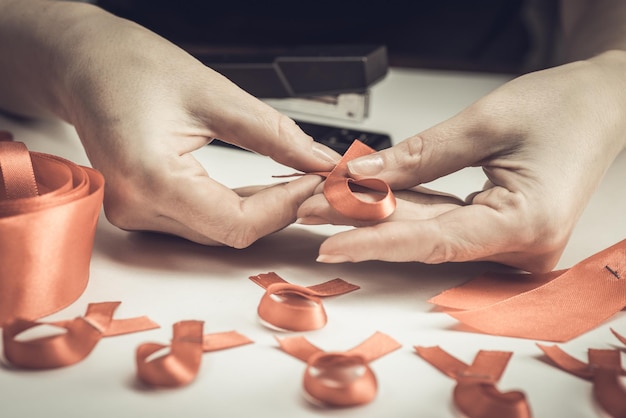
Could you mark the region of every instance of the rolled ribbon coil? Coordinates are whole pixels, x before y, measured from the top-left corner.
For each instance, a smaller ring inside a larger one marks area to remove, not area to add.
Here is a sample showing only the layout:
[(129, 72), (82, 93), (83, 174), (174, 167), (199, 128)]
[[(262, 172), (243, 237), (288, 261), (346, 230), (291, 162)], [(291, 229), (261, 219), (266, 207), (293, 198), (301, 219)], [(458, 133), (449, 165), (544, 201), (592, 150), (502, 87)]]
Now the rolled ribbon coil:
[(88, 282), (90, 262), (97, 222), (103, 199), (104, 178), (99, 172), (91, 168), (81, 166), (57, 156), (29, 151), (23, 143), (0, 140), (0, 327), (17, 318), (34, 320), (60, 310), (75, 301), (83, 292)]

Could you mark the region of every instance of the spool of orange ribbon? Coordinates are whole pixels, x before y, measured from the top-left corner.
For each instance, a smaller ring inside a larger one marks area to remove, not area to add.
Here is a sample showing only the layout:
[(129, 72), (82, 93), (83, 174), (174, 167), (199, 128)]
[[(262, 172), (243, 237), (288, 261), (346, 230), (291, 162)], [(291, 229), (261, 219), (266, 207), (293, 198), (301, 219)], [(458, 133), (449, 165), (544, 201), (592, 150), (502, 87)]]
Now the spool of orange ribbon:
[(91, 255), (98, 216), (102, 205), (104, 181), (103, 176), (94, 169), (77, 165), (60, 157), (29, 151), (22, 142), (0, 141), (0, 327), (16, 318), (31, 320), (43, 317), (69, 305), (81, 295), (87, 285)]

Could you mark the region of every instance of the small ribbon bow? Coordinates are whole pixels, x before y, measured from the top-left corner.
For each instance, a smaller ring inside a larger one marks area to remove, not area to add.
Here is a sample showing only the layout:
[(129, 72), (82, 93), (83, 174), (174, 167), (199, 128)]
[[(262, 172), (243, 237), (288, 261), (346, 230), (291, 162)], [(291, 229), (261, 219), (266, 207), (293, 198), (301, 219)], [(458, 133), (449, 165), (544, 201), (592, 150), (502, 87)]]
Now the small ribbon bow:
[(260, 319), (267, 325), (279, 330), (296, 331), (308, 331), (322, 328), (327, 322), (327, 315), (320, 298), (340, 295), (359, 289), (359, 286), (354, 285), (337, 278), (314, 286), (304, 287), (289, 283), (273, 272), (250, 276), (251, 280), (266, 290), (258, 306), (257, 311)]
[(430, 347), (415, 346), (418, 355), (446, 375), (456, 380), (457, 384), (454, 389), (453, 398), (456, 407), (465, 415), (470, 418), (527, 418), (531, 416), (530, 409), (524, 393), (519, 391), (501, 392), (495, 386), (503, 373), (513, 353), (500, 351), (479, 351), (471, 365), (466, 364), (452, 356), (438, 346)]
[[(593, 394), (598, 404), (611, 418), (626, 418), (626, 391), (620, 380), (620, 376), (626, 376), (626, 370), (622, 369), (620, 349), (588, 349), (588, 363), (583, 362), (569, 355), (556, 345), (550, 346), (538, 344), (538, 346), (556, 367), (576, 376), (593, 382)], [(626, 339), (611, 328), (612, 333), (626, 346)]]
[[(199, 370), (202, 353), (226, 349), (252, 343), (250, 339), (234, 331), (203, 335), (204, 322), (195, 320), (179, 321), (173, 325), (173, 337), (170, 345), (155, 343), (143, 343), (136, 349), (136, 362), (138, 379), (151, 386), (172, 388), (186, 385), (194, 380)], [(156, 353), (169, 347), (170, 351), (162, 356), (154, 357)]]
[[(86, 358), (94, 348), (101, 338), (131, 333), (158, 328), (158, 325), (145, 316), (115, 321), (112, 317), (120, 302), (89, 303), (86, 315), (70, 320), (51, 322), (41, 322), (19, 319), (14, 320), (4, 326), (3, 333), (3, 340), (4, 354), (8, 361), (17, 367), (32, 369), (48, 369), (64, 367), (74, 364)], [(42, 325), (49, 325), (65, 329), (65, 333), (22, 341), (16, 338), (21, 334), (33, 328)]]
[(305, 392), (313, 403), (335, 407), (344, 407), (361, 405), (371, 402), (377, 394), (377, 381), (369, 363), (401, 347), (399, 343), (385, 334), (377, 332), (358, 346), (344, 352), (325, 352), (312, 344), (303, 337), (296, 337), (277, 339), (281, 349), (294, 357), (304, 361), (307, 365), (304, 373), (303, 384)]

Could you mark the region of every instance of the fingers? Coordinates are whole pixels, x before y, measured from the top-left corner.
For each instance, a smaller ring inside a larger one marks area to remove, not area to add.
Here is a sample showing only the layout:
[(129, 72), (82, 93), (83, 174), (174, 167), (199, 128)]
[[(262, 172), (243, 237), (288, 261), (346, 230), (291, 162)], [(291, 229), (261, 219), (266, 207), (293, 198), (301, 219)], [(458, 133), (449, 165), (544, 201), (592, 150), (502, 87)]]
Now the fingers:
[[(281, 229), (295, 221), (298, 206), (311, 195), (321, 180), (318, 176), (304, 176), (293, 181), (257, 189), (255, 193), (243, 198), (233, 191), (207, 177), (201, 176), (189, 180), (187, 184), (181, 185), (167, 194), (167, 201), (158, 202), (160, 214), (133, 220), (133, 229), (137, 229), (164, 232), (180, 236), (198, 243), (210, 245), (225, 245), (237, 248), (244, 248), (264, 236)], [(251, 193), (254, 189), (248, 188), (246, 192)]]
[[(464, 203), (459, 199), (449, 195), (424, 193), (412, 191), (401, 191), (395, 193), (397, 198), (395, 212), (381, 222), (408, 221), (423, 219), (429, 219), (456, 208)], [(310, 225), (325, 224), (363, 226), (373, 225), (379, 222), (364, 222), (346, 217), (331, 207), (323, 195), (317, 194), (304, 201), (297, 213), (299, 224)], [(372, 199), (366, 194), (358, 194), (362, 200)]]
[(486, 205), (469, 205), (446, 211), (436, 217), (411, 221), (389, 222), (339, 233), (327, 239), (321, 246), (318, 261), (327, 263), (354, 262), (369, 260), (379, 260), (401, 262), (415, 261), (432, 264), (447, 262), (481, 261), (492, 261), (535, 272), (548, 271), (554, 267), (563, 248), (550, 237), (543, 240), (535, 238), (540, 236), (538, 228), (527, 222), (512, 208), (496, 208)]
[(466, 167), (479, 165), (486, 159), (501, 152), (509, 146), (503, 133), (504, 128), (489, 115), (485, 105), (477, 103), (456, 116), (417, 135), (410, 137), (390, 148), (352, 160), (348, 164), (349, 171), (355, 178), (376, 177), (388, 182), (393, 189), (404, 189), (423, 183), (428, 182)]
[[(217, 138), (269, 157), (280, 163), (306, 172), (330, 170), (342, 156), (331, 149), (316, 142), (302, 131), (294, 121), (246, 92), (214, 71), (208, 69), (206, 86), (211, 86), (202, 94), (198, 95), (196, 90), (192, 103), (194, 113), (200, 117), (211, 130)], [(215, 97), (219, 97), (219, 104), (215, 104)]]

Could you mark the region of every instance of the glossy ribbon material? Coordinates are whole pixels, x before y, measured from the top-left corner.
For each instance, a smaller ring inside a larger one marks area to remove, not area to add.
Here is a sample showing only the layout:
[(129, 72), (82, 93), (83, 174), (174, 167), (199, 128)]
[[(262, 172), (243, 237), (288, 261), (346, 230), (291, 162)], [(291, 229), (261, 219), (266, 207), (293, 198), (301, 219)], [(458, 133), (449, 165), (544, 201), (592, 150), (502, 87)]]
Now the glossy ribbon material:
[[(203, 321), (189, 320), (177, 322), (173, 326), (173, 338), (170, 346), (157, 343), (145, 343), (139, 346), (136, 351), (137, 377), (146, 384), (157, 387), (172, 388), (187, 385), (194, 380), (199, 370), (202, 353), (226, 349), (252, 343), (250, 339), (234, 331), (203, 335)], [(161, 356), (154, 357), (158, 352), (169, 347), (170, 352)]]
[(268, 273), (250, 276), (251, 280), (266, 290), (258, 306), (257, 311), (260, 319), (267, 325), (279, 330), (288, 331), (308, 331), (322, 328), (327, 322), (327, 314), (320, 298), (344, 294), (359, 289), (359, 286), (348, 283), (339, 278), (313, 286), (305, 287), (289, 283), (273, 272)]
[[(77, 363), (89, 355), (101, 338), (158, 328), (158, 325), (145, 316), (141, 317), (119, 320), (113, 320), (113, 314), (121, 302), (103, 302), (89, 304), (85, 315), (71, 320), (51, 322), (40, 322), (18, 319), (6, 324), (3, 330), (3, 345), (5, 358), (14, 366), (31, 369), (48, 369), (64, 367)], [(25, 340), (18, 339), (21, 333), (42, 325), (49, 325), (64, 329), (65, 333)]]
[[(395, 211), (396, 201), (392, 191), (387, 183), (379, 179), (374, 178), (356, 179), (351, 178), (347, 165), (350, 160), (373, 153), (373, 149), (356, 139), (348, 149), (333, 170), (329, 172), (317, 172), (309, 173), (326, 177), (323, 192), (330, 205), (341, 214), (351, 219), (366, 221), (376, 221), (385, 219)], [(352, 190), (352, 186), (361, 186), (363, 193), (368, 193), (374, 201), (360, 199)], [(273, 177), (290, 177), (299, 174), (279, 176)]]
[(513, 353), (500, 351), (479, 351), (471, 365), (466, 364), (452, 356), (438, 346), (430, 347), (415, 346), (418, 355), (446, 375), (457, 381), (453, 394), (453, 400), (457, 408), (466, 416), (470, 418), (527, 418), (531, 416), (530, 408), (523, 392), (513, 391), (504, 393), (499, 391), (496, 387)]
[[(35, 152), (29, 152), (24, 144), (19, 142), (0, 141), (0, 328), (13, 319), (34, 320), (60, 310), (75, 301), (82, 293), (87, 285), (90, 260), (97, 220), (102, 206), (104, 179), (100, 173), (90, 168), (80, 166), (59, 157)], [(11, 139), (8, 134), (4, 139)]]
[[(616, 418), (626, 417), (626, 390), (620, 381), (620, 376), (626, 376), (626, 370), (622, 369), (620, 349), (588, 349), (588, 363), (583, 362), (569, 355), (556, 345), (550, 346), (538, 344), (538, 346), (544, 353), (556, 366), (569, 373), (592, 382), (594, 398), (601, 408), (610, 416)], [(615, 331), (611, 330), (622, 343), (626, 345), (626, 339)]]
[(567, 341), (595, 327), (618, 312), (626, 306), (626, 239), (584, 260), (567, 270), (560, 270), (545, 274), (488, 274), (480, 276), (461, 286), (446, 291), (431, 299), (432, 303), (448, 309), (447, 313), (472, 328), (490, 334), (551, 341)]
[(399, 343), (385, 334), (377, 332), (361, 344), (345, 352), (325, 352), (312, 344), (303, 337), (296, 337), (277, 339), (282, 350), (291, 355), (307, 363), (303, 379), (303, 387), (310, 401), (326, 406), (337, 407), (345, 407), (361, 405), (371, 402), (377, 395), (377, 380), (369, 365), (369, 363), (401, 347)]

